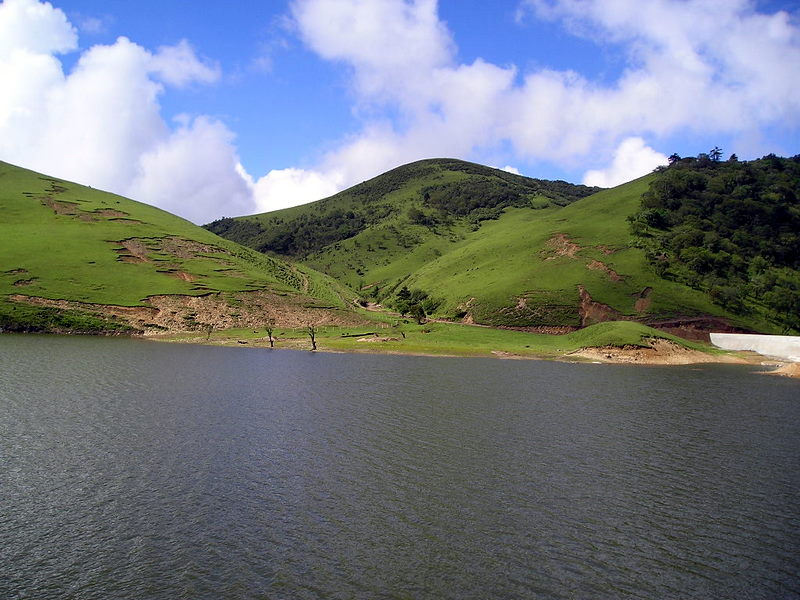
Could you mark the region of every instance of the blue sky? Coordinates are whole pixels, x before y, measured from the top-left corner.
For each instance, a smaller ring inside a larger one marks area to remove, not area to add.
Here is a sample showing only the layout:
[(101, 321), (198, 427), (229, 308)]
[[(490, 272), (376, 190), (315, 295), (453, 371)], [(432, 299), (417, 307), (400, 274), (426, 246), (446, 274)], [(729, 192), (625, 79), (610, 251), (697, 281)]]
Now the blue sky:
[(436, 156), (453, 156), (540, 177), (611, 186), (648, 172), (671, 154), (693, 155), (717, 145), (748, 160), (770, 152), (783, 155), (800, 154), (800, 30), (796, 2), (732, 0), (502, 0), (301, 0), (249, 2), (78, 0), (6, 0), (0, 4), (0, 75), (6, 91), (0, 102), (0, 159), (150, 202), (200, 223), (224, 216), (254, 213), (314, 200), (409, 161)]

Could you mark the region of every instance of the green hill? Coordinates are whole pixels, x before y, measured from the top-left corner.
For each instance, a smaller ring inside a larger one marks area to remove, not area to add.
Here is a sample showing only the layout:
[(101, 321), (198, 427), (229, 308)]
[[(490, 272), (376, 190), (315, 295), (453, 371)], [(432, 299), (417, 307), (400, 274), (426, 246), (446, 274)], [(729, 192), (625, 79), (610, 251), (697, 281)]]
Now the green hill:
[(659, 272), (630, 222), (641, 209), (642, 197), (661, 175), (656, 173), (610, 190), (599, 191), (560, 182), (536, 181), (457, 160), (430, 160), (405, 166), (321, 201), (276, 212), (217, 221), (205, 227), (274, 256), (286, 256), (335, 277), (368, 299), (407, 313), (422, 309), (431, 316), (492, 325), (562, 331), (608, 320), (635, 320), (690, 336), (709, 330), (737, 329), (776, 332), (783, 327), (771, 314), (757, 306), (735, 307), (721, 303), (705, 289)]
[(109, 332), (206, 329), (239, 326), (257, 326), (272, 318), (284, 326), (299, 325), (312, 319), (322, 323), (359, 321), (350, 310), (354, 294), (323, 274), (264, 255), (221, 238), (185, 220), (151, 206), (0, 162), (0, 330)]
[[(220, 219), (204, 227), (224, 237), (263, 252), (303, 259), (328, 249), (338, 243), (358, 236), (369, 245), (374, 239), (373, 250), (390, 250), (389, 254), (405, 254), (408, 249), (424, 245), (438, 236), (478, 229), (482, 222), (498, 218), (506, 208), (514, 206), (541, 209), (552, 206), (564, 206), (599, 189), (582, 186), (534, 179), (455, 159), (429, 159), (402, 166), (328, 198), (306, 205), (258, 215)], [(384, 241), (397, 246), (391, 249), (382, 247)]]

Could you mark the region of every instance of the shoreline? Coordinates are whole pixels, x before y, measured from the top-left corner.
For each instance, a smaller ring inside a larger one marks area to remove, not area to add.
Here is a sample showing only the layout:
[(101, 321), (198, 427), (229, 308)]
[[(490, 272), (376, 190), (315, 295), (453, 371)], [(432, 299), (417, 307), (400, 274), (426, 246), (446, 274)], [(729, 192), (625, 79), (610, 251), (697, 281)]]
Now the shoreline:
[[(459, 351), (437, 350), (434, 343), (425, 348), (404, 349), (395, 347), (381, 347), (380, 343), (364, 345), (360, 347), (342, 345), (342, 338), (330, 336), (318, 336), (318, 348), (312, 351), (307, 337), (276, 337), (274, 350), (288, 350), (342, 354), (364, 354), (453, 358), (489, 358), (501, 360), (539, 360), (571, 363), (654, 366), (673, 366), (703, 364), (738, 364), (762, 368), (756, 373), (800, 379), (800, 364), (745, 351), (728, 351), (715, 349), (710, 352), (690, 348), (664, 338), (648, 339), (649, 348), (642, 345), (614, 345), (588, 346), (572, 350), (531, 350), (523, 353), (493, 348), (489, 345), (475, 346)], [(190, 332), (181, 333), (129, 334), (106, 335), (100, 337), (127, 337), (134, 339), (167, 343), (177, 343), (224, 347), (270, 348), (268, 339), (263, 336), (232, 335), (221, 332), (210, 338)], [(79, 335), (83, 337), (91, 334), (36, 332), (41, 335)], [(20, 335), (22, 333), (5, 331), (4, 333)], [(364, 338), (355, 341), (368, 341)]]
[(376, 347), (372, 345), (364, 348), (338, 348), (326, 347), (323, 339), (318, 341), (318, 347), (315, 351), (308, 347), (307, 341), (294, 338), (277, 340), (275, 346), (270, 349), (269, 342), (260, 340), (240, 340), (234, 337), (206, 341), (202, 336), (181, 338), (168, 335), (134, 336), (140, 339), (169, 343), (183, 343), (224, 347), (234, 347), (315, 352), (338, 354), (361, 354), (455, 358), (488, 358), (500, 360), (533, 360), (554, 361), (578, 364), (599, 364), (641, 366), (680, 366), (704, 364), (736, 364), (764, 368), (757, 373), (794, 378), (800, 378), (800, 364), (775, 359), (749, 352), (721, 351), (717, 353), (710, 353), (683, 347), (668, 340), (656, 340), (655, 348), (624, 346), (587, 347), (575, 351), (556, 353), (538, 353), (522, 354), (500, 350), (482, 349), (464, 353), (428, 351), (402, 350)]

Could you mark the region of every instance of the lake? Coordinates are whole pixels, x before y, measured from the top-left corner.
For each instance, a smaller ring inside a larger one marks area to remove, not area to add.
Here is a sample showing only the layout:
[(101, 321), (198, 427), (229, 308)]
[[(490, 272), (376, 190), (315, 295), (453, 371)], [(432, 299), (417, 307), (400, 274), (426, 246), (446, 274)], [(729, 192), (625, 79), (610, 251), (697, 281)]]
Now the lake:
[(428, 598), (738, 598), (800, 598), (800, 381), (757, 374), (744, 366), (638, 367), (549, 362), (338, 354), (167, 344), (128, 339), (0, 335), (0, 597), (5, 599)]

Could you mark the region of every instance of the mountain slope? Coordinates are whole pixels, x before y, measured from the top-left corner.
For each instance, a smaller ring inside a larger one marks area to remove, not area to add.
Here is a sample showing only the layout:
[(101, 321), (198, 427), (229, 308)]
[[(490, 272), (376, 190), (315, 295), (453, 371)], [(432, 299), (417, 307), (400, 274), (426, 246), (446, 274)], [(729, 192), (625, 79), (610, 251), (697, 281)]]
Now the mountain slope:
[[(280, 239), (279, 231), (299, 231), (286, 224), (318, 223), (335, 208), (353, 215), (378, 215), (370, 222), (338, 230), (344, 235), (320, 248), (312, 246), (299, 251), (300, 244), (270, 245), (273, 254), (283, 246), (283, 256), (302, 257), (303, 263), (331, 275), (367, 297), (404, 312), (417, 303), (430, 315), (491, 325), (566, 329), (614, 319), (636, 320), (688, 335), (714, 330), (736, 329), (775, 332), (781, 329), (759, 310), (737, 313), (717, 303), (704, 291), (659, 276), (632, 231), (629, 220), (641, 208), (641, 198), (658, 175), (650, 175), (613, 189), (585, 195), (589, 190), (576, 188), (568, 203), (539, 194), (494, 205), (489, 219), (477, 218), (487, 206), (465, 211), (457, 207), (479, 205), (485, 179), (477, 185), (469, 202), (432, 206), (432, 177), (429, 172), (416, 173), (419, 163), (412, 164), (400, 183), (395, 170), (389, 180), (397, 185), (371, 185), (366, 193), (354, 193), (355, 187), (327, 200), (285, 210), (210, 225), (225, 235), (240, 228), (260, 231), (258, 240)], [(459, 197), (470, 181), (461, 175), (440, 171), (436, 197)], [(460, 183), (455, 192), (449, 194), (446, 186), (454, 181)], [(494, 198), (501, 195), (496, 189), (488, 194)]]
[(266, 253), (299, 259), (357, 289), (376, 280), (382, 282), (402, 278), (448, 250), (486, 222), (496, 219), (509, 207), (523, 207), (541, 211), (569, 204), (596, 191), (596, 188), (528, 178), (485, 166), (453, 159), (429, 159), (405, 165), (328, 198), (309, 204), (264, 214), (218, 220), (204, 227), (222, 236)]
[(151, 206), (0, 162), (0, 328), (30, 330), (70, 330), (185, 329), (258, 323), (281, 305), (301, 319), (303, 313), (318, 305), (343, 309), (352, 303), (352, 294), (322, 274), (269, 257), (220, 238), (182, 219)]

